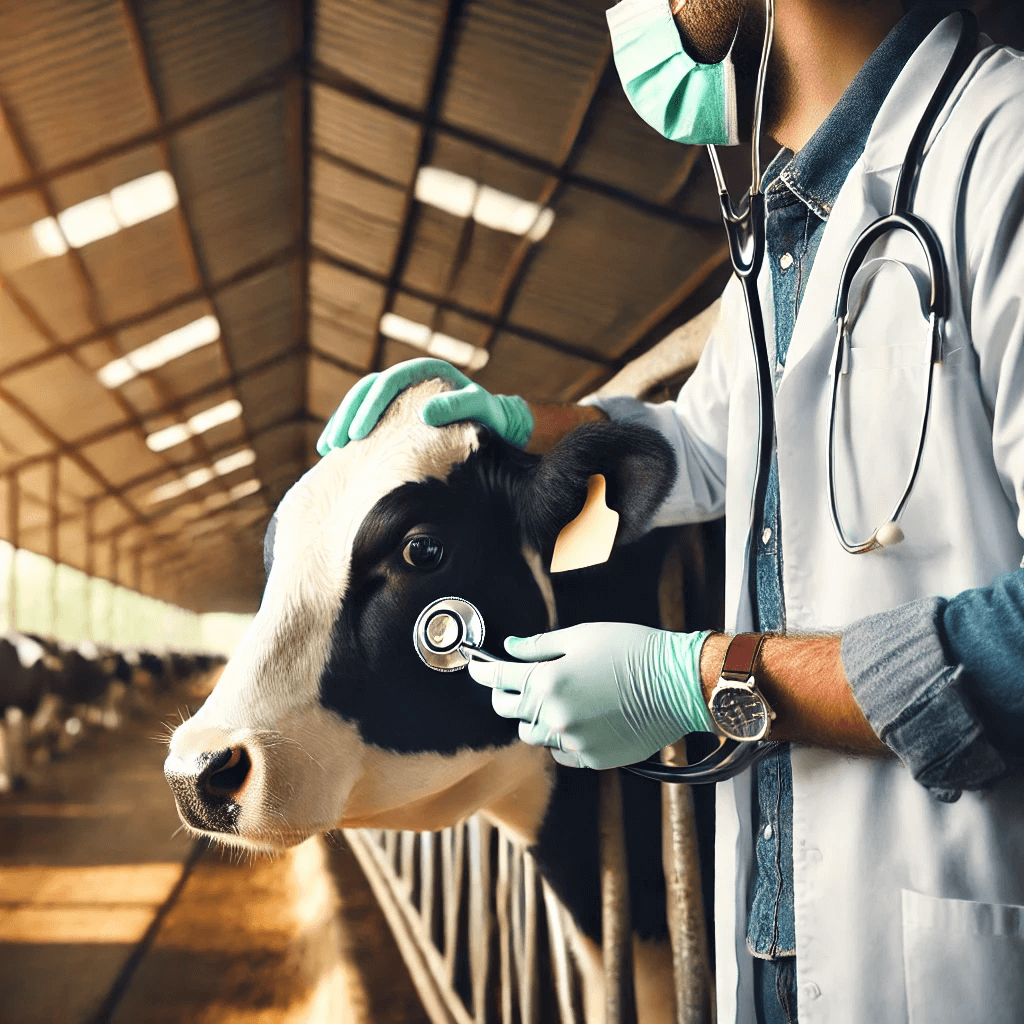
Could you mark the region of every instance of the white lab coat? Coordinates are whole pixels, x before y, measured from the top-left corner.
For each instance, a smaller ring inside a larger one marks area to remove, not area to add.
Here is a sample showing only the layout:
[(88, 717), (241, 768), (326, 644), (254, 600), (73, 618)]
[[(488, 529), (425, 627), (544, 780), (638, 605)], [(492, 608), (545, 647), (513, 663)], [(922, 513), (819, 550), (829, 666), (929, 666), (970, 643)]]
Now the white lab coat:
[[(935, 229), (949, 262), (952, 304), (919, 480), (901, 520), (907, 539), (896, 547), (854, 557), (841, 549), (830, 522), (825, 458), (835, 302), (841, 269), (858, 233), (887, 212), (906, 147), (958, 36), (959, 18), (942, 21), (911, 58), (883, 104), (865, 147), (836, 200), (810, 274), (776, 401), (785, 605), (788, 630), (830, 629), (926, 595), (954, 595), (1019, 565), (1024, 547), (1024, 111), (1024, 56), (1004, 48), (983, 48), (939, 122), (924, 161), (914, 209)], [(989, 792), (967, 792), (953, 805), (937, 801), (896, 761), (793, 747), (794, 858), (799, 1017), (802, 1024), (1024, 1022), (1024, 781), (1018, 773)], [(727, 625), (736, 630), (750, 628), (744, 573), (758, 418), (754, 365), (741, 294), (733, 281), (700, 364), (676, 402), (624, 415), (657, 427), (673, 442), (680, 459), (679, 481), (658, 515), (658, 526), (727, 514)], [(916, 450), (927, 367), (927, 334), (907, 273), (890, 262), (873, 278), (857, 324), (839, 413), (839, 502), (848, 533), (860, 540), (889, 518)], [(719, 1021), (753, 1022), (752, 961), (744, 942), (753, 856), (751, 772), (718, 787), (716, 908)], [(889, 243), (885, 252), (923, 270), (925, 263), (913, 240)], [(759, 280), (769, 340), (773, 329), (768, 266)]]

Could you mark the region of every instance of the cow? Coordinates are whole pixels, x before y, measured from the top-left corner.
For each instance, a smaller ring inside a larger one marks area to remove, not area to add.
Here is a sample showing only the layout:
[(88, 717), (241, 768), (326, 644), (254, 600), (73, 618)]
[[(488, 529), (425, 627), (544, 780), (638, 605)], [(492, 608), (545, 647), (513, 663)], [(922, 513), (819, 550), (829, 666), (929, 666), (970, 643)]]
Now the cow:
[[(339, 826), (438, 831), (479, 810), (527, 847), (574, 919), (581, 957), (599, 965), (601, 940), (597, 773), (558, 766), (546, 750), (519, 742), (517, 724), (493, 714), (489, 692), (463, 670), (441, 674), (422, 664), (413, 646), (413, 625), (420, 611), (434, 599), (458, 595), (479, 607), (486, 626), (485, 649), (500, 656), (506, 635), (526, 636), (576, 622), (614, 619), (658, 625), (657, 572), (663, 549), (656, 537), (641, 539), (675, 478), (674, 455), (664, 439), (646, 428), (605, 422), (585, 425), (541, 458), (514, 448), (476, 422), (429, 428), (418, 417), (424, 401), (450, 386), (432, 379), (400, 393), (368, 437), (327, 454), (282, 499), (267, 529), (264, 547), (267, 581), (258, 613), (207, 702), (171, 736), (164, 770), (182, 821), (193, 833), (254, 851), (277, 851)], [(659, 785), (622, 772), (638, 1001), (645, 1020), (671, 1020), (674, 1014), (662, 863)], [(546, 570), (557, 534), (581, 509), (593, 473), (605, 475), (609, 504), (620, 513), (617, 548), (607, 566), (551, 576)]]

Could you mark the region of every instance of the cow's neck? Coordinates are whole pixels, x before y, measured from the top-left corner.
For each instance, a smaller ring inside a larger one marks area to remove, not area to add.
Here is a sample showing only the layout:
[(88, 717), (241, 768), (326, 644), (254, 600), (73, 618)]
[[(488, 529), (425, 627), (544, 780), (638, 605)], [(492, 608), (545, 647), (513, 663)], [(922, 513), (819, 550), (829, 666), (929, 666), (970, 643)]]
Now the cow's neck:
[[(434, 831), (448, 827), (478, 811), (484, 811), (489, 818), (529, 845), (534, 842), (541, 829), (554, 782), (554, 764), (547, 750), (517, 742), (507, 746), (479, 753), (485, 755), (477, 766), (440, 790), (400, 804), (382, 805), (379, 794), (362, 793), (358, 784), (341, 825), (345, 826), (423, 831)], [(364, 764), (363, 782), (387, 777), (382, 765)]]

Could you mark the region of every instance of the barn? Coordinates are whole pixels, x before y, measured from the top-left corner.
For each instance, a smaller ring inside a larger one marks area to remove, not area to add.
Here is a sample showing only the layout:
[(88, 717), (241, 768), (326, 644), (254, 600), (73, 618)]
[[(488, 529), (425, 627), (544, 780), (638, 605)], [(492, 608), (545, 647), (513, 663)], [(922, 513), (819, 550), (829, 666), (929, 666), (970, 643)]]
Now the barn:
[[(566, 406), (596, 392), (667, 401), (693, 371), (731, 272), (713, 171), (702, 147), (669, 142), (636, 116), (619, 82), (602, 2), (547, 0), (12, 0), (0, 6), (0, 676), (0, 1022), (94, 1024), (203, 1021), (441, 1023), (713, 1020), (708, 796), (608, 771), (549, 786), (537, 761), (484, 757), (485, 743), (414, 708), (416, 728), (379, 732), (347, 705), (339, 721), (359, 720), (365, 810), (340, 827), (330, 820), (260, 857), (200, 833), (242, 834), (228, 811), (247, 774), (205, 740), (188, 748), (220, 810), (190, 819), (181, 760), (163, 776), (169, 733), (195, 716), (226, 671), (225, 694), (266, 587), (265, 542), (272, 520), (301, 535), (304, 524), (275, 511), (294, 486), (343, 487), (355, 507), (384, 461), (330, 479), (315, 443), (338, 404), (361, 377), (425, 355), (448, 361), (490, 392)], [(619, 616), (680, 629), (722, 626), (724, 528), (715, 522), (653, 533), (556, 598), (562, 622)], [(978, 0), (982, 28), (998, 41), (1024, 47), (1020, 0)], [(479, 812), (507, 797), (511, 777), (534, 779), (545, 795), (532, 817)], [(720, 151), (733, 194), (747, 188), (751, 153), (746, 145)], [(457, 780), (434, 764), (455, 751), (471, 751)], [(389, 804), (365, 779), (386, 779), (402, 796)], [(512, 572), (488, 566), (494, 580), (511, 587)], [(595, 601), (596, 580), (620, 603)], [(397, 444), (420, 452), (411, 426)]]

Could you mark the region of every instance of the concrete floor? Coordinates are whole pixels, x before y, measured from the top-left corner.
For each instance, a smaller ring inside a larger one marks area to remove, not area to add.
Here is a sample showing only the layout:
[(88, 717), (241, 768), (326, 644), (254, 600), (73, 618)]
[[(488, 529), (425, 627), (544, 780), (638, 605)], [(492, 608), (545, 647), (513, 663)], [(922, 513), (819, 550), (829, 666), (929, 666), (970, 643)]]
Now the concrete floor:
[[(381, 913), (354, 858), (339, 838), (315, 839), (280, 858), (249, 860), (197, 845), (177, 831), (178, 820), (161, 771), (164, 747), (156, 740), (160, 715), (145, 721), (131, 720), (117, 733), (93, 733), (67, 757), (50, 765), (31, 788), (0, 798), (0, 1024), (288, 1024), (304, 1020), (313, 1024), (426, 1024), (427, 1020)], [(170, 719), (173, 705), (160, 709)]]

